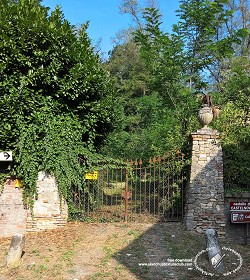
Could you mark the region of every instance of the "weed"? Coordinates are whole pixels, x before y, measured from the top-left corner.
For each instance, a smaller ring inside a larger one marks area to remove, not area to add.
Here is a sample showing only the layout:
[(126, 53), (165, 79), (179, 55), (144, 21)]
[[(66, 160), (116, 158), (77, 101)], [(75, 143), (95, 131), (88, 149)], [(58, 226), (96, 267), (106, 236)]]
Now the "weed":
[(110, 277), (111, 275), (111, 273), (109, 272), (101, 272), (97, 273), (93, 275), (88, 279), (93, 280), (100, 280), (105, 278), (106, 277)]
[(36, 266), (35, 264), (31, 267), (30, 271), (31, 269), (34, 273), (35, 272), (36, 275), (42, 274), (47, 271), (48, 271), (48, 267), (47, 266), (42, 264), (38, 266)]
[(76, 270), (72, 269), (71, 269), (67, 271), (67, 273), (72, 275), (76, 275)]
[(50, 262), (50, 258), (46, 257), (45, 256), (44, 260), (47, 264), (48, 263)]
[(39, 256), (40, 255), (40, 251), (37, 249), (32, 249), (31, 254), (36, 254), (34, 255)]
[(75, 252), (71, 249), (67, 251), (62, 253), (62, 257), (61, 255), (62, 260), (66, 261), (68, 265), (72, 265), (74, 264), (72, 260), (75, 254)]
[(141, 234), (138, 230), (132, 229), (128, 231), (128, 235), (133, 235), (135, 237), (139, 237)]

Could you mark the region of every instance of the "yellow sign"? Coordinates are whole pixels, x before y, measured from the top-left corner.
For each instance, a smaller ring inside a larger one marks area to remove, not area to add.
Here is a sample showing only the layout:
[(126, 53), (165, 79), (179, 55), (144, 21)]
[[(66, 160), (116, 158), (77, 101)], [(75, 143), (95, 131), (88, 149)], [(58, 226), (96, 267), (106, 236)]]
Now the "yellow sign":
[(95, 172), (91, 172), (90, 174), (90, 172), (85, 174), (85, 179), (92, 180), (97, 180), (98, 178), (98, 173), (96, 170)]
[(15, 182), (15, 188), (19, 188), (23, 187), (23, 184), (20, 179), (16, 179)]

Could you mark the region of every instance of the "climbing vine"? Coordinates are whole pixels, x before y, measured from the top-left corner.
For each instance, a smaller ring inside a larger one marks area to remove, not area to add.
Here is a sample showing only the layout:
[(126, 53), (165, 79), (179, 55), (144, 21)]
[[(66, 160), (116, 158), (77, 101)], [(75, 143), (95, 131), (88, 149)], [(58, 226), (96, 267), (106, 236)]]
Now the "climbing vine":
[(113, 86), (108, 72), (103, 69), (100, 58), (94, 51), (87, 33), (88, 23), (84, 24), (78, 29), (67, 21), (59, 7), (49, 13), (47, 8), (41, 5), (41, 1), (34, 0), (0, 1), (0, 117), (2, 124), (0, 128), (0, 151), (13, 151), (13, 163), (7, 166), (1, 166), (3, 182), (8, 174), (22, 179), (23, 183), (24, 197), (29, 198), (31, 207), (36, 194), (36, 180), (39, 171), (45, 171), (55, 176), (57, 180), (60, 194), (68, 200), (72, 186), (82, 189), (84, 188), (84, 172), (98, 157), (96, 152), (104, 140), (112, 125), (113, 115)]

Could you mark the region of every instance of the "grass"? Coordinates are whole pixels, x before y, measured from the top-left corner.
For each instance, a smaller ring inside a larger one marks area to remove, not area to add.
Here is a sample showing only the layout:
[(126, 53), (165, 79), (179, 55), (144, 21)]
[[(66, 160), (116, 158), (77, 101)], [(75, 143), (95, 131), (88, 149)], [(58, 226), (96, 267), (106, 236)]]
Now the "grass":
[(74, 263), (72, 260), (75, 255), (75, 251), (71, 249), (70, 250), (63, 252), (61, 257), (63, 261), (67, 263), (68, 266), (72, 266)]

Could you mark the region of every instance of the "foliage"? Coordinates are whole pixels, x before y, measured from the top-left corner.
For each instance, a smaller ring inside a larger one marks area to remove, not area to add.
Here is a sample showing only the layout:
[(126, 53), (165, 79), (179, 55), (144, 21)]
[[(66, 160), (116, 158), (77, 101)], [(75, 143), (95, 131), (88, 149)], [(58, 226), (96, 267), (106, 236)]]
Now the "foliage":
[(217, 1), (182, 0), (179, 10), (180, 21), (173, 27), (173, 35), (162, 31), (162, 19), (158, 9), (153, 6), (144, 9), (139, 9), (137, 1), (124, 1), (126, 10), (135, 20), (137, 29), (130, 37), (130, 41), (115, 47), (107, 63), (108, 67), (115, 79), (119, 94), (117, 99), (119, 104), (118, 115), (119, 124), (109, 136), (103, 149), (104, 154), (125, 158), (139, 158), (146, 159), (155, 154), (158, 155), (172, 149), (179, 149), (188, 153), (190, 145), (188, 135), (199, 127), (196, 118), (200, 99), (198, 93), (205, 88), (213, 89), (213, 103), (221, 108), (220, 116), (212, 125), (221, 132), (224, 155), (225, 167), (224, 174), (226, 187), (239, 184), (244, 188), (248, 188), (249, 134), (249, 8), (244, 1), (216, 0)]
[(199, 89), (201, 89), (208, 86), (203, 76), (211, 75), (216, 82), (221, 82), (220, 71), (223, 63), (226, 58), (230, 58), (233, 54), (235, 45), (240, 44), (243, 39), (247, 36), (247, 32), (246, 28), (228, 30), (223, 27), (228, 25), (233, 15), (233, 11), (225, 7), (229, 0), (217, 0), (213, 1), (205, 0), (181, 0), (180, 10), (178, 9), (180, 20), (174, 29), (182, 39), (186, 47), (185, 54), (185, 67), (189, 74), (189, 80), (190, 86)]
[(250, 177), (249, 172), (250, 150), (250, 117), (249, 113), (250, 95), (250, 90), (249, 61), (239, 57), (231, 61), (231, 67), (230, 71), (227, 70), (224, 82), (221, 86), (224, 90), (223, 94), (217, 95), (216, 100), (222, 107), (220, 118), (216, 121), (215, 126), (221, 133), (224, 152), (224, 169), (225, 187), (230, 189), (239, 188), (245, 190), (250, 188), (249, 181)]
[[(72, 190), (86, 191), (83, 174), (101, 159), (97, 152), (101, 151), (102, 155), (119, 159), (141, 158), (146, 160), (153, 155), (161, 155), (168, 151), (174, 150), (189, 151), (189, 134), (199, 127), (196, 117), (199, 104), (199, 93), (204, 86), (216, 89), (213, 94), (215, 103), (222, 108), (220, 118), (212, 125), (221, 132), (225, 163), (225, 185), (232, 188), (239, 184), (243, 188), (249, 188), (249, 100), (249, 20), (246, 19), (249, 12), (242, 1), (237, 8), (236, 1), (224, 0), (182, 0), (179, 11), (180, 22), (174, 27), (172, 35), (163, 31), (161, 14), (154, 4), (141, 10), (134, 0), (125, 0), (122, 11), (132, 15), (136, 23), (135, 29), (129, 29), (126, 39), (115, 46), (108, 60), (102, 65), (98, 56), (94, 51), (87, 33), (88, 23), (84, 24), (78, 30), (67, 21), (58, 7), (49, 14), (48, 9), (42, 6), (38, 0), (0, 0), (0, 116), (2, 123), (0, 130), (0, 150), (13, 150), (14, 162), (9, 166), (0, 166), (5, 171), (0, 175), (3, 179), (8, 173), (22, 178), (25, 184), (24, 194), (33, 198), (36, 192), (35, 183), (38, 171), (43, 170), (54, 174), (57, 178), (61, 196), (71, 201)], [(242, 23), (234, 18), (242, 10)], [(72, 212), (76, 211), (71, 204)]]
[(12, 150), (14, 154), (14, 161), (11, 173), (23, 179), (25, 183), (25, 193), (33, 196), (36, 191), (35, 182), (38, 170), (43, 170), (52, 173), (57, 177), (61, 195), (68, 198), (72, 185), (83, 188), (83, 169), (88, 167), (79, 164), (78, 159), (83, 158), (89, 165), (95, 157), (95, 153), (102, 143), (112, 126), (113, 88), (109, 75), (102, 67), (98, 55), (94, 53), (90, 40), (87, 35), (87, 22), (78, 30), (65, 19), (59, 6), (48, 15), (48, 8), (43, 7), (38, 0), (25, 0), (13, 1), (0, 1), (1, 14), (0, 19), (0, 116), (3, 124), (0, 133), (0, 150)]
[(178, 36), (165, 33), (161, 30), (161, 16), (156, 8), (151, 7), (144, 9), (142, 23), (139, 29), (135, 32), (131, 34), (131, 41), (115, 47), (106, 66), (115, 78), (118, 94), (117, 98), (119, 106), (117, 121), (118, 119), (118, 124), (115, 129), (109, 136), (103, 149), (103, 153), (115, 157), (122, 157), (123, 159), (140, 158), (146, 160), (153, 155), (160, 155), (167, 151), (175, 149), (186, 149), (189, 134), (198, 124), (195, 117), (197, 109), (196, 96), (183, 85), (183, 61), (182, 50), (183, 44)]

